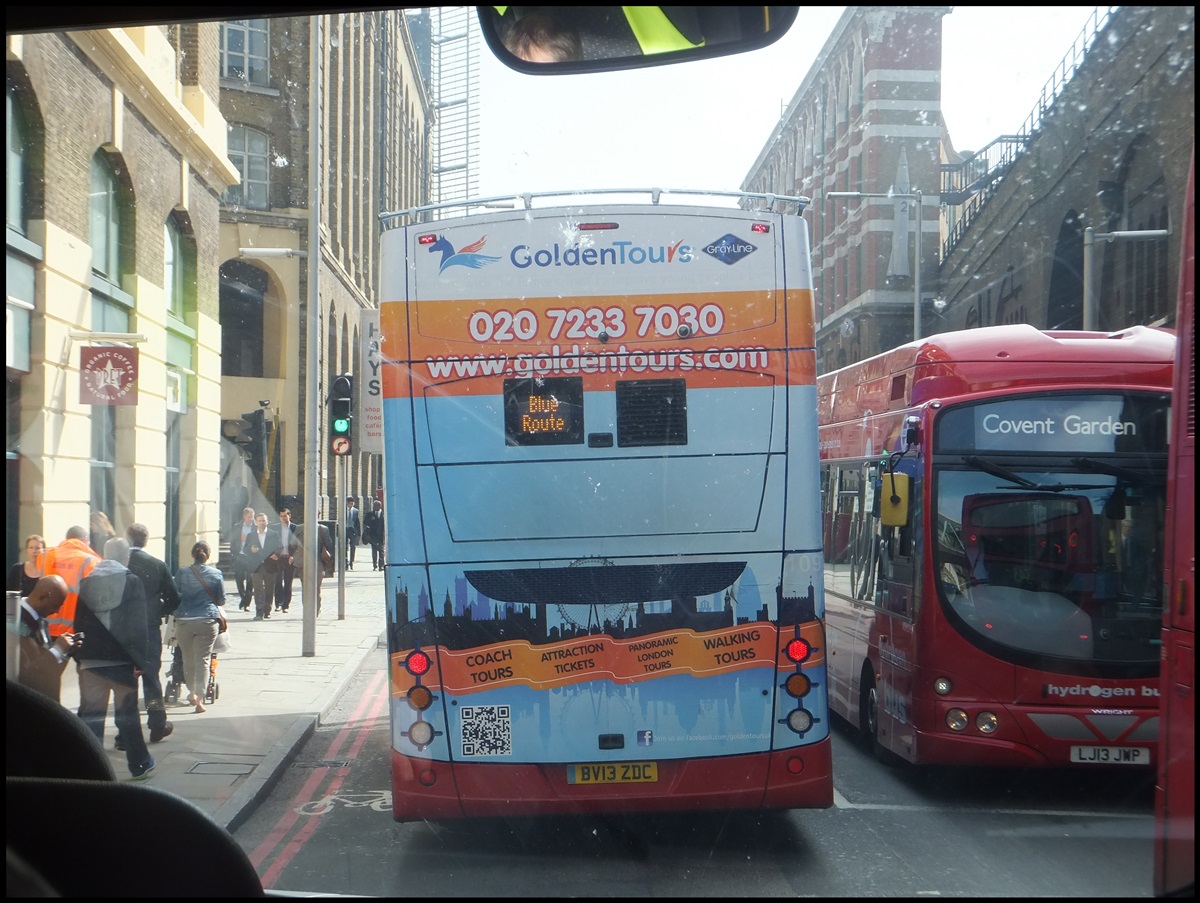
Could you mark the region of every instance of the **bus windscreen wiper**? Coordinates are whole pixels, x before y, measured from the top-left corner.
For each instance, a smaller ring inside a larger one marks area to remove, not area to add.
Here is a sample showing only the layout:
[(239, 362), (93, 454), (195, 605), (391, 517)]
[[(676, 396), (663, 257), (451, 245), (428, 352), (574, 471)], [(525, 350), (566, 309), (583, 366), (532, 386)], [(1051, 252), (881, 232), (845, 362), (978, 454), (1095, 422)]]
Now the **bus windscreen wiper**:
[(991, 475), (995, 476), (1022, 488), (1034, 491), (1059, 492), (1066, 491), (1076, 491), (1103, 488), (1098, 486), (1089, 484), (1040, 484), (1029, 480), (1012, 471), (998, 465), (975, 456), (965, 456), (964, 462)]
[(1081, 457), (1072, 459), (1072, 464), (1081, 470), (1098, 473), (1102, 473), (1114, 476), (1125, 483), (1144, 483), (1149, 481), (1148, 474), (1121, 466), (1088, 458)]

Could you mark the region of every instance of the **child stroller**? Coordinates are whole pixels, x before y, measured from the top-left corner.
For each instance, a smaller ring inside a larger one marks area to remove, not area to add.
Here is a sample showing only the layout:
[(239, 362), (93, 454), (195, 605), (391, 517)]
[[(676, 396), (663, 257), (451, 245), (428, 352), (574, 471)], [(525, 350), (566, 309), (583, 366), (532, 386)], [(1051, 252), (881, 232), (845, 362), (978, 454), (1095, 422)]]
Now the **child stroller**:
[[(175, 618), (169, 618), (167, 628), (168, 637), (167, 643), (172, 649), (172, 655), (168, 673), (168, 679), (164, 685), (164, 700), (168, 703), (178, 703), (185, 684), (182, 653), (175, 636)], [(219, 685), (216, 680), (218, 657), (215, 651), (210, 657), (207, 683), (203, 697), (203, 703), (210, 704), (219, 699)]]

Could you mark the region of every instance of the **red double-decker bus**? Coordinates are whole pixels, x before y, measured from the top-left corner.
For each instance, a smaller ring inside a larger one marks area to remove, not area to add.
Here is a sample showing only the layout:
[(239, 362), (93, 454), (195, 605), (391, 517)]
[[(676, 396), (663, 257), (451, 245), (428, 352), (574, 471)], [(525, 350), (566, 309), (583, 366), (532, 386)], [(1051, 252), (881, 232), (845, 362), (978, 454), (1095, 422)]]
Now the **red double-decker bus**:
[(1194, 338), (1194, 155), (1183, 224), (1180, 284), (1176, 328), (1179, 337), (1172, 416), (1167, 505), (1167, 527), (1164, 594), (1161, 750), (1156, 791), (1156, 815), (1154, 889), (1158, 896), (1194, 896), (1195, 824), (1194, 619), (1195, 611)]
[(928, 764), (1033, 766), (1154, 765), (1158, 740), (1159, 672), (1168, 431), (1175, 339), (1170, 331), (1137, 327), (1114, 333), (1040, 331), (1016, 324), (925, 337), (818, 379), (830, 708), (859, 729), (881, 758)]

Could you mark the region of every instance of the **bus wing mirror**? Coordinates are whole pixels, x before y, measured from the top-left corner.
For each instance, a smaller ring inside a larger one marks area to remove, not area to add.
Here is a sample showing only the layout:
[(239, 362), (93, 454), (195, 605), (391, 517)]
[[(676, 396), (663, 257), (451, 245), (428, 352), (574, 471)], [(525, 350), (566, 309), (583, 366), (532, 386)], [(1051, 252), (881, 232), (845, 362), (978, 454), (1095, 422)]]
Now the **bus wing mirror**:
[(591, 7), (481, 6), (476, 8), (481, 32), (490, 51), (507, 67), (528, 74), (553, 75), (633, 69), (716, 57), (756, 50), (773, 43), (785, 34), (798, 17), (799, 7), (709, 6), (664, 7)]
[(910, 479), (908, 474), (891, 472), (883, 474), (880, 495), (880, 517), (882, 526), (902, 527), (907, 525), (909, 517)]

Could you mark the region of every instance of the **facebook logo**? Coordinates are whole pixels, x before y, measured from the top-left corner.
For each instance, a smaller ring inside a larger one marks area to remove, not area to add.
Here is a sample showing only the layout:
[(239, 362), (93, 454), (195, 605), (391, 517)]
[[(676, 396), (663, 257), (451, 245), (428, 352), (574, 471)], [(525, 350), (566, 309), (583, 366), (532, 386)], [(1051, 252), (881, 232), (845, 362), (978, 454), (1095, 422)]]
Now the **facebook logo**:
[(653, 732), (650, 730), (642, 730), (636, 732), (637, 744), (640, 747), (648, 747), (653, 745)]

